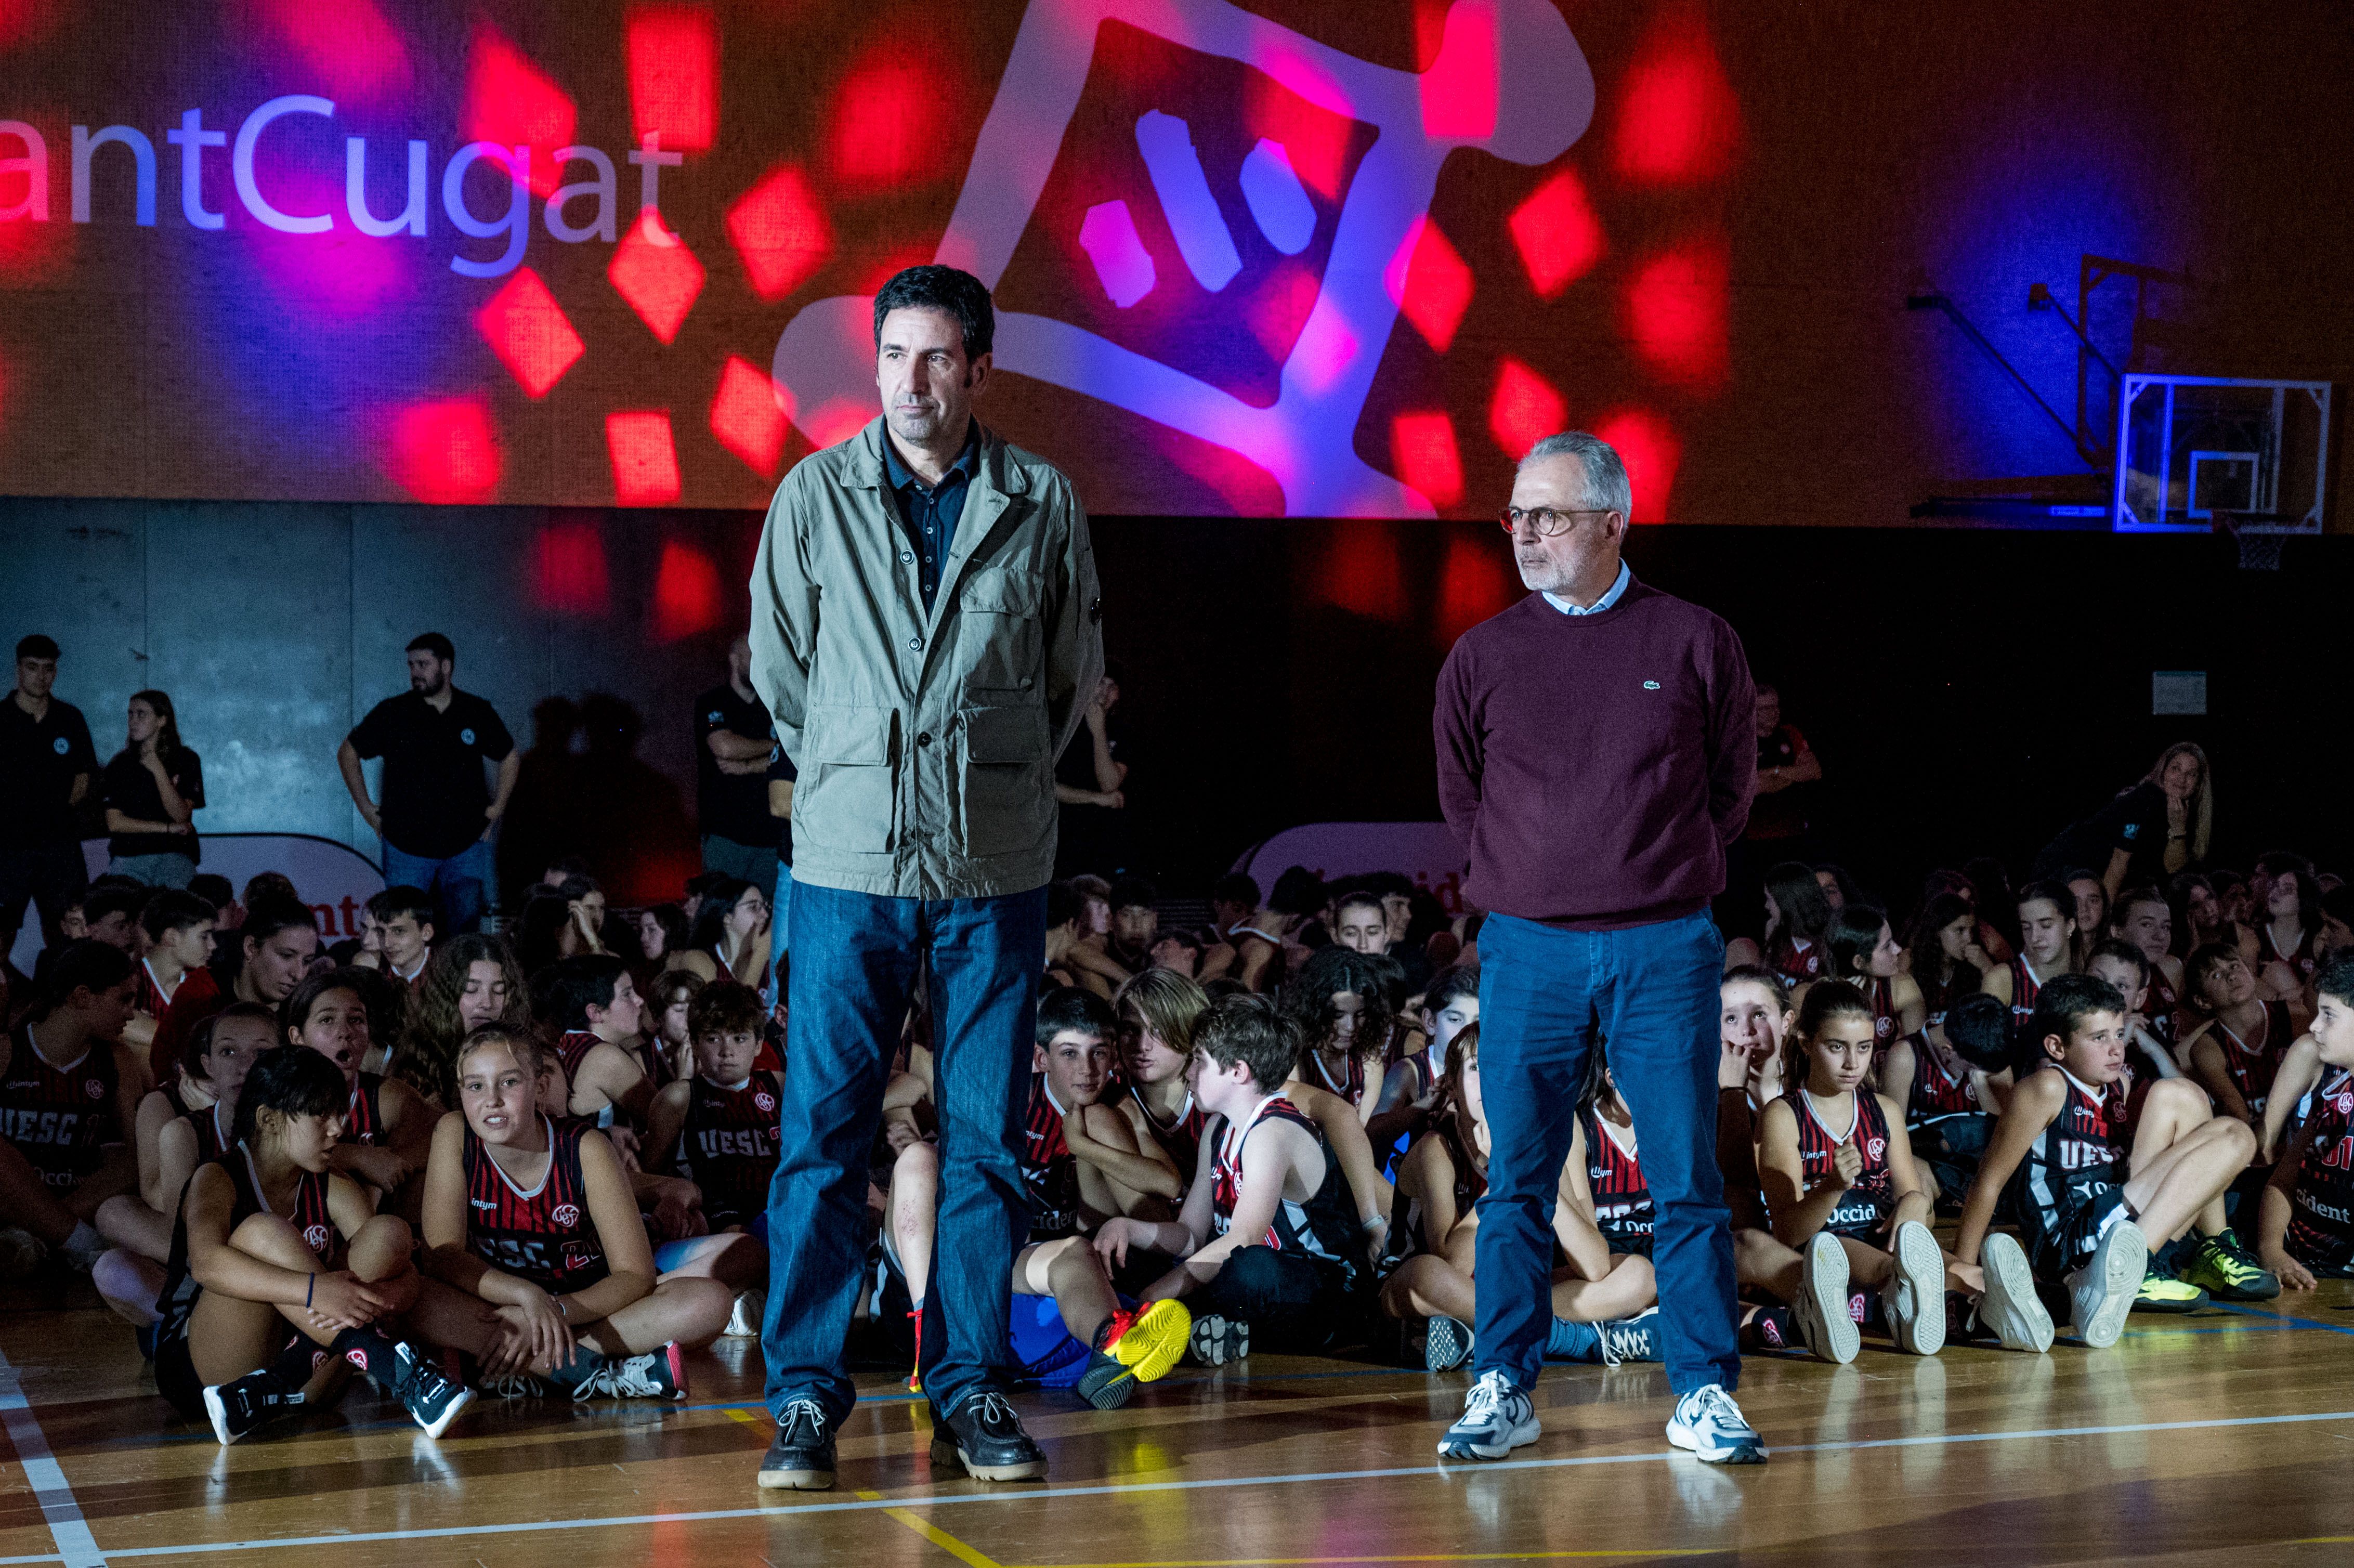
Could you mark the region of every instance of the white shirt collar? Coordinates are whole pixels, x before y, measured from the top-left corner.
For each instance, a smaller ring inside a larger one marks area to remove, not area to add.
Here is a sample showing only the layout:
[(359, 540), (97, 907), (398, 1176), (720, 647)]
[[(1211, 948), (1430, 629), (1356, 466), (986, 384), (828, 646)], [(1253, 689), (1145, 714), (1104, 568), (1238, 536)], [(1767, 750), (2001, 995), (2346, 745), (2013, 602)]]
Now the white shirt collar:
[(1623, 559), (1619, 570), (1611, 587), (1590, 607), (1581, 607), (1549, 591), (1543, 591), (1543, 598), (1555, 609), (1568, 616), (1585, 616), (1597, 614), (1609, 609), (1618, 601), (1631, 582), (1631, 571)]

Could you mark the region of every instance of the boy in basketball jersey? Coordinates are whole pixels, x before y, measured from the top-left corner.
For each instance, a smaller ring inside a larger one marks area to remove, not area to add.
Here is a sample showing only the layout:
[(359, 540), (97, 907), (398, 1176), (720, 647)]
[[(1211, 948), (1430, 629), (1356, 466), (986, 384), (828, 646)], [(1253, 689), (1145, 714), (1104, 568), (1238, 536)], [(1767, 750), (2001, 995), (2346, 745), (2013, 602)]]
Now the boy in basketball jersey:
[(728, 1335), (755, 1335), (765, 1307), (767, 1195), (779, 1157), (780, 1075), (757, 1067), (768, 1011), (756, 990), (725, 979), (700, 989), (689, 1003), (688, 1031), (694, 1053), (694, 1073), (663, 1086), (651, 1107), (645, 1170), (693, 1181), (709, 1234), (667, 1241), (656, 1247), (656, 1261), (665, 1277), (673, 1272), (719, 1278), (734, 1294)]
[[(2058, 1287), (2068, 1298), (2076, 1334), (2092, 1349), (2114, 1345), (2145, 1277), (2152, 1239), (2162, 1245), (2187, 1232), (2218, 1199), (2254, 1154), (2254, 1135), (2243, 1122), (2177, 1114), (2175, 1100), (2197, 1097), (2181, 1079), (2149, 1085), (2137, 1140), (2130, 1140), (2107, 1091), (2126, 1067), (2127, 1006), (2113, 986), (2089, 976), (2060, 973), (2042, 983), (2019, 1050), (2018, 1076), (1966, 1201), (1954, 1251), (1961, 1262), (1977, 1264), (1999, 1208), (2017, 1224), (2035, 1282)], [(2012, 1310), (2033, 1316), (2031, 1285), (1989, 1266), (1981, 1319)], [(2221, 1245), (2211, 1234), (2202, 1246)]]
[(1132, 1247), (1162, 1251), (1181, 1261), (1142, 1294), (1148, 1303), (1194, 1296), (1207, 1310), (1195, 1320), (1190, 1348), (1197, 1360), (1214, 1366), (1247, 1353), (1254, 1337), (1268, 1344), (1320, 1347), (1360, 1305), (1352, 1300), (1363, 1267), (1358, 1223), (1331, 1147), (1315, 1123), (1283, 1096), (1282, 1086), (1299, 1057), (1300, 1031), (1266, 998), (1246, 994), (1219, 1000), (1202, 1014), (1195, 1030), (1192, 1072), (1195, 1101), (1221, 1120), (1211, 1125), (1179, 1220), (1172, 1224), (1125, 1217), (1107, 1221), (1096, 1238), (1097, 1252), (1118, 1266)]
[(593, 1118), (610, 1134), (627, 1168), (637, 1166), (634, 1128), (643, 1124), (655, 1092), (634, 1052), (642, 1034), (643, 1005), (623, 959), (609, 954), (582, 954), (554, 965), (545, 988), (546, 1020), (561, 1032), (553, 1054), (566, 1079), (568, 1114)]
[(2319, 1052), (2322, 1079), (2310, 1097), (2310, 1111), (2291, 1139), (2263, 1192), (2258, 1230), (2261, 1261), (2288, 1289), (2313, 1289), (2319, 1279), (2354, 1277), (2354, 954), (2338, 953), (2321, 962), (2314, 980), (2316, 1012), (2307, 1033)]

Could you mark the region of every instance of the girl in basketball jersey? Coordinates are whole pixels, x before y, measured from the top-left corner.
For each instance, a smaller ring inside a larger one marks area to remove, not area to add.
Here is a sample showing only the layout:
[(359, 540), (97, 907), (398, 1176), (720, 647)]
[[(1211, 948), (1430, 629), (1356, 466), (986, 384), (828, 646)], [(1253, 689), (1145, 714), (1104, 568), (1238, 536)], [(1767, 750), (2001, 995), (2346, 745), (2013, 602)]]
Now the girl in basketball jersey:
[(494, 1022), (517, 1030), (530, 1027), (529, 990), (523, 971), (503, 937), (466, 932), (451, 938), (434, 948), (419, 984), (409, 1026), (405, 1030), (391, 1071), (440, 1107), (454, 1103), (454, 1057), (459, 1045), (472, 1029)]
[(1367, 1125), (1369, 1142), (1385, 1158), (1402, 1135), (1411, 1137), (1423, 1131), (1438, 1103), (1449, 1043), (1466, 1027), (1479, 1019), (1478, 966), (1458, 963), (1437, 971), (1425, 986), (1421, 1002), (1421, 1024), (1427, 1044), (1389, 1065), (1375, 1109)]
[(415, 1090), (404, 1082), (360, 1070), (369, 1034), (360, 986), (344, 970), (326, 970), (303, 980), (281, 1007), (281, 1022), (286, 1044), (320, 1053), (344, 1075), (350, 1090), (343, 1130), (333, 1155), (335, 1169), (360, 1181), (389, 1201), (399, 1200), (406, 1212), (414, 1213), (415, 1195), (401, 1189), (421, 1167), (431, 1137), (432, 1114)]
[(2172, 952), (2173, 915), (2166, 897), (2153, 886), (2127, 890), (2119, 897), (2115, 924), (2118, 938), (2139, 950), (2149, 968), (2147, 992), (2142, 1012), (2149, 1031), (2171, 1051), (2182, 1026), (2179, 1016), (2186, 980), (2182, 961)]
[(1978, 1280), (1950, 1276), (1946, 1258), (1927, 1225), (1932, 1202), (1920, 1181), (1894, 1101), (1865, 1087), (1873, 1053), (1873, 1012), (1869, 1000), (1848, 981), (1823, 980), (1812, 986), (1798, 1012), (1788, 1093), (1765, 1108), (1760, 1126), (1760, 1177), (1776, 1236), (1787, 1246), (1798, 1249), (1821, 1232), (1840, 1238), (1855, 1284), (1877, 1292), (1891, 1336), (1903, 1350), (1924, 1355), (1936, 1354), (1946, 1336), (1946, 1291), (1950, 1287), (1976, 1294)]
[(1319, 949), (1283, 988), (1281, 1007), (1299, 1027), (1305, 1044), (1296, 1076), (1300, 1082), (1346, 1100), (1363, 1124), (1372, 1115), (1397, 1024), (1379, 967), (1367, 956), (1336, 945)]
[(2354, 1276), (2354, 955), (2335, 955), (2316, 971), (2316, 1012), (2307, 1037), (2317, 1053), (2322, 1079), (2311, 1098), (2309, 1113), (2274, 1168), (2262, 1196), (2258, 1228), (2260, 1262), (2276, 1275), (2284, 1289), (2312, 1290), (2320, 1278)]
[(733, 1293), (713, 1278), (657, 1278), (654, 1257), (628, 1176), (601, 1132), (578, 1123), (560, 1125), (538, 1109), (539, 1053), (535, 1042), (492, 1025), (471, 1035), (457, 1059), (461, 1110), (445, 1116), (435, 1129), (423, 1188), (424, 1269), (446, 1289), (427, 1291), (418, 1321), (438, 1342), (472, 1355), (493, 1389), (511, 1397), (555, 1392), (579, 1400), (604, 1397), (677, 1401), (687, 1397), (684, 1351), (716, 1340), (728, 1321)]
[(1159, 1210), (1137, 1209), (1156, 1218), (1172, 1217), (1196, 1167), (1201, 1141), (1210, 1118), (1194, 1100), (1187, 1074), (1193, 1030), (1209, 999), (1193, 979), (1167, 969), (1149, 969), (1135, 975), (1119, 989), (1113, 1001), (1125, 1085), (1115, 1100), (1141, 1152), (1159, 1151), (1176, 1181), (1175, 1190), (1161, 1199)]
[(1834, 914), (1813, 869), (1799, 862), (1788, 862), (1773, 866), (1765, 879), (1766, 929), (1764, 945), (1765, 965), (1788, 983), (1799, 984), (1828, 973), (1824, 940)]
[(2021, 949), (2009, 963), (1987, 972), (1981, 989), (2009, 1005), (2016, 1027), (2024, 1027), (2032, 1012), (2040, 988), (2056, 975), (2075, 971), (2076, 931), (2074, 895), (2063, 884), (2031, 883), (2019, 894), (2018, 907)]
[(1, 1251), (36, 1266), (48, 1250), (59, 1251), (71, 1266), (87, 1272), (111, 1241), (128, 1243), (134, 1234), (102, 1237), (97, 1218), (107, 1199), (136, 1191), (138, 1171), (132, 1139), (146, 1066), (120, 1037), (137, 1003), (133, 961), (119, 948), (85, 938), (55, 954), (34, 1007), (13, 1033), (0, 1037), (0, 1233)]
[(2259, 878), (2270, 871), (2263, 908), (2253, 924), (2258, 953), (2253, 966), (2263, 988), (2273, 998), (2300, 997), (2317, 968), (2322, 889), (2306, 863), (2295, 856), (2266, 856), (2257, 863)]
[(2260, 1131), (2276, 1070), (2306, 1022), (2303, 1001), (2260, 997), (2257, 979), (2236, 948), (2211, 943), (2194, 951), (2185, 966), (2190, 1015), (2201, 1020), (2179, 1044), (2178, 1054), (2188, 1073), (2212, 1096), (2221, 1114)]
[(141, 1191), (110, 1199), (101, 1206), (101, 1227), (118, 1244), (93, 1266), (92, 1280), (111, 1308), (136, 1327), (144, 1328), (157, 1321), (157, 1303), (185, 1185), (197, 1166), (218, 1157), (228, 1145), (238, 1094), (253, 1062), (278, 1044), (276, 1012), (260, 1003), (234, 1002), (191, 1030), (175, 1070), (190, 1110), (170, 1116), (171, 1102), (160, 1089), (148, 1094), (140, 1107), (138, 1137)]
[(359, 1185), (330, 1167), (350, 1091), (343, 1075), (312, 1051), (271, 1050), (257, 1060), (239, 1094), (230, 1148), (196, 1171), (181, 1201), (163, 1297), (155, 1363), (156, 1388), (186, 1419), (208, 1419), (224, 1446), (311, 1403), (333, 1397), (355, 1366), (398, 1399), (430, 1436), (438, 1436), (472, 1400), (472, 1392), (447, 1380), (399, 1325), (419, 1297), (409, 1227), (397, 1216), (377, 1215)]
[(1978, 920), (1970, 902), (1957, 893), (1934, 895), (1925, 905), (1909, 929), (1904, 953), (1904, 969), (1922, 996), (1925, 1027), (1934, 1027), (1961, 997), (1978, 992), (1992, 962), (1977, 940)]
[(1744, 1091), (1748, 1111), (1754, 1118), (1772, 1100), (1780, 1097), (1785, 1087), (1784, 1035), (1791, 1021), (1788, 994), (1779, 976), (1761, 966), (1743, 965), (1726, 970), (1720, 982), (1720, 1042), (1728, 1052), (1737, 1048), (1744, 1059)]
[(1867, 994), (1873, 1012), (1875, 1063), (1872, 1079), (1875, 1087), (1897, 1105), (1901, 1120), (1914, 1079), (1916, 1042), (1926, 1022), (1926, 1008), (1918, 984), (1902, 969), (1903, 957), (1883, 912), (1874, 906), (1850, 901), (1836, 914), (1827, 937), (1832, 971)]

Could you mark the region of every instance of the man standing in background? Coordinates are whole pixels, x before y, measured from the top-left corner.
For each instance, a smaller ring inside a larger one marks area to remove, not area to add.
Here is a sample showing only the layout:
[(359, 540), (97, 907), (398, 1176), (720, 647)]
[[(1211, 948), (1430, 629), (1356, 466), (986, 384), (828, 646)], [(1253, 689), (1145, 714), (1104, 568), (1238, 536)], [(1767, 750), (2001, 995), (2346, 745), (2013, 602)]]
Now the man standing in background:
[(45, 634), (22, 638), (16, 648), (16, 683), (8, 701), (0, 705), (0, 960), (13, 947), (28, 899), (37, 906), (45, 947), (58, 945), (62, 916), (85, 894), (87, 880), (75, 813), (89, 794), (98, 768), (86, 722), (79, 709), (50, 695), (58, 670), (59, 646)]
[(749, 683), (751, 657), (748, 637), (739, 635), (728, 645), (726, 682), (698, 695), (694, 715), (697, 768), (697, 812), (703, 868), (739, 877), (768, 892), (777, 882), (779, 821), (769, 812), (769, 773), (776, 745), (769, 714)]
[[(453, 686), (454, 650), (448, 637), (426, 631), (407, 645), (409, 692), (378, 703), (340, 744), (336, 759), (356, 810), (381, 840), (387, 885), (419, 887), (439, 899), (438, 930), (452, 935), (474, 929), (494, 876), (490, 836), (504, 811), (520, 770), (520, 758), (506, 727), (488, 701)], [(368, 797), (361, 762), (382, 757), (381, 806)], [(484, 763), (496, 765), (495, 795), (485, 783)]]

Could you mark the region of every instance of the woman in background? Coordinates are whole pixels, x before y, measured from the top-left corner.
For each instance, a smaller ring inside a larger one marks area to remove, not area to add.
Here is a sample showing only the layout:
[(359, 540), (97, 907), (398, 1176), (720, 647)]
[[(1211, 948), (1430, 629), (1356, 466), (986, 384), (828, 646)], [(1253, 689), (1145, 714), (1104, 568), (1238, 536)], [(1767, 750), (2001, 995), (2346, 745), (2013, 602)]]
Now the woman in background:
[(150, 885), (186, 889), (195, 874), (200, 853), (192, 823), (193, 811), (206, 805), (200, 757), (181, 742), (172, 699), (159, 689), (134, 693), (127, 705), (126, 744), (106, 766), (103, 778), (106, 824), (110, 836), (110, 873), (134, 877)]

